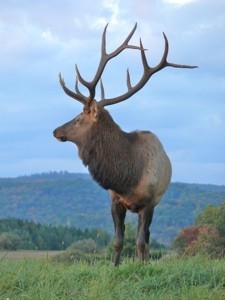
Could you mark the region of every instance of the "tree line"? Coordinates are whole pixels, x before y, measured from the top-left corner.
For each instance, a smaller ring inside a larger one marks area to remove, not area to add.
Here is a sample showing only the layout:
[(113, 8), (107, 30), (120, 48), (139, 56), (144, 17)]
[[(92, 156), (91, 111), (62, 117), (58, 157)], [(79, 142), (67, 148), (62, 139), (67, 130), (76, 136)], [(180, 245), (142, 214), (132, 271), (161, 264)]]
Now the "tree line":
[(26, 250), (63, 250), (67, 248), (72, 244), (78, 241), (90, 239), (93, 240), (99, 249), (106, 247), (112, 237), (105, 231), (101, 229), (86, 229), (82, 230), (74, 227), (45, 225), (31, 221), (23, 220), (12, 218), (4, 218), (0, 220), (0, 250), (17, 250), (21, 249)]

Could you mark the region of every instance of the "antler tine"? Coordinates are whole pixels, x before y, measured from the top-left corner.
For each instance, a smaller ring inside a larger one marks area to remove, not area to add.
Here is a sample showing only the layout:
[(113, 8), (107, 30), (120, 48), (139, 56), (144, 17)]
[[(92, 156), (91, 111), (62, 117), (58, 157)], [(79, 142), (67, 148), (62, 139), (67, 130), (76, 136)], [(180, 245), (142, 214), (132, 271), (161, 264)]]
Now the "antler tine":
[(103, 31), (102, 36), (101, 52), (102, 53), (106, 53), (106, 34), (107, 28), (109, 23), (107, 23)]
[(147, 59), (145, 53), (146, 50), (148, 50), (143, 48), (142, 40), (140, 38), (140, 42), (141, 54), (142, 62), (144, 70), (149, 70), (150, 68), (148, 64)]
[(167, 58), (169, 49), (169, 45), (168, 40), (164, 32), (163, 31), (164, 42), (165, 40), (164, 52), (161, 60), (159, 64), (157, 65), (162, 68), (165, 66), (167, 66)]
[(81, 96), (83, 96), (78, 87), (78, 76), (76, 76), (75, 85), (75, 89), (76, 93), (80, 95)]
[[(146, 57), (145, 52), (147, 49), (144, 49), (143, 46), (141, 39), (140, 40), (140, 48), (139, 48), (141, 51), (141, 55), (143, 67), (145, 71), (149, 70), (151, 68), (148, 65)], [(128, 90), (129, 92), (132, 88), (130, 77), (129, 69), (127, 69), (127, 84)]]
[(84, 85), (89, 91), (90, 94), (89, 97), (86, 97), (86, 103), (88, 106), (93, 99), (94, 99), (95, 95), (95, 86), (93, 89), (91, 82), (89, 82), (83, 79), (83, 78), (80, 73), (77, 64), (76, 66), (76, 71), (77, 77), (80, 83)]
[(109, 57), (108, 60), (116, 56), (121, 53), (124, 49), (131, 49), (142, 50), (142, 48), (138, 46), (132, 45), (130, 45), (128, 44), (133, 35), (136, 30), (137, 26), (137, 24), (136, 22), (133, 28), (127, 37), (121, 45), (114, 51), (110, 54), (107, 56)]
[[(190, 68), (188, 69), (198, 68), (198, 66), (183, 65), (179, 64), (170, 63), (166, 61), (166, 66), (168, 66), (176, 68)], [(165, 48), (166, 48), (167, 47), (167, 51), (165, 59), (166, 60), (167, 58), (169, 45), (168, 40), (164, 32), (163, 31), (163, 35), (165, 40)], [(164, 53), (165, 56), (166, 49), (165, 50)]]
[(153, 74), (158, 71), (168, 66), (176, 68), (188, 68), (192, 69), (194, 68), (198, 68), (198, 66), (194, 66), (186, 65), (176, 64), (167, 62), (167, 58), (169, 49), (169, 45), (168, 40), (164, 32), (163, 31), (163, 35), (165, 43), (164, 51), (163, 56), (160, 62), (156, 67), (152, 68), (153, 72), (151, 73)]
[(128, 45), (128, 41), (129, 42), (133, 35), (136, 30), (137, 26), (137, 22), (136, 22), (133, 28), (127, 38), (125, 39), (124, 44)]
[(132, 87), (130, 77), (129, 69), (127, 69), (127, 85), (129, 91)]
[(105, 97), (105, 95), (103, 83), (101, 78), (100, 77), (100, 81), (101, 95), (101, 99), (104, 99)]
[(75, 66), (77, 77), (81, 84), (84, 84), (82, 85), (87, 86), (88, 84), (89, 83), (85, 80), (84, 80), (79, 71), (77, 64)]
[[(85, 82), (84, 86), (85, 85), (88, 88), (90, 93), (90, 97), (91, 101), (94, 99), (95, 95), (95, 91), (97, 84), (99, 81), (103, 72), (105, 67), (108, 60), (107, 58), (106, 47), (106, 33), (108, 25), (108, 23), (107, 23), (103, 31), (102, 36), (101, 52), (101, 56), (98, 68), (93, 80), (90, 82)], [(102, 92), (102, 88), (103, 86), (100, 80), (101, 90), (101, 94)], [(104, 91), (104, 88), (103, 89)]]
[[(66, 94), (74, 99), (78, 100), (80, 102), (85, 105), (86, 104), (85, 97), (86, 96), (83, 96), (80, 92), (76, 93), (75, 93), (70, 90), (65, 86), (65, 82), (61, 75), (61, 73), (59, 73), (59, 78), (60, 84)], [(75, 90), (78, 91), (78, 89)]]

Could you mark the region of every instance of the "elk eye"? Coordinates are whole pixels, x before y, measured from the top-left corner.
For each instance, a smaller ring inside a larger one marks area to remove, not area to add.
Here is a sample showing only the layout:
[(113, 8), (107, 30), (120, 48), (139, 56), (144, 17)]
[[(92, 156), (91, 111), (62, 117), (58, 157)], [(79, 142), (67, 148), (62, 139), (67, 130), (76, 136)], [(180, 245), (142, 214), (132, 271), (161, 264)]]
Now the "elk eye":
[(79, 119), (76, 119), (75, 124), (79, 124), (81, 120), (81, 118), (77, 118)]

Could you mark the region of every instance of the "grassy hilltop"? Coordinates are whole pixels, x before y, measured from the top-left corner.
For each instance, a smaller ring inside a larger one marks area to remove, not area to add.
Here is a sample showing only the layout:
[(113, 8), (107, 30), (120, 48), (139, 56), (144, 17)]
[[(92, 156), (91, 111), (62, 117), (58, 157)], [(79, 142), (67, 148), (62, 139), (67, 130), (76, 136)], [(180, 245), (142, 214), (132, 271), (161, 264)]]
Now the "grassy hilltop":
[(221, 300), (225, 300), (225, 263), (221, 260), (213, 260), (201, 257), (195, 257), (183, 259), (174, 257), (162, 259), (158, 261), (154, 261), (149, 264), (142, 264), (131, 261), (124, 261), (120, 267), (116, 268), (108, 261), (79, 262), (69, 265), (58, 263), (53, 263), (49, 257), (42, 259), (7, 259), (7, 256), (0, 261), (0, 299), (7, 299), (58, 300), (82, 299), (95, 300), (106, 300), (111, 299), (121, 300), (125, 299), (154, 300), (160, 299), (167, 300), (186, 300), (184, 299), (203, 300), (212, 299)]

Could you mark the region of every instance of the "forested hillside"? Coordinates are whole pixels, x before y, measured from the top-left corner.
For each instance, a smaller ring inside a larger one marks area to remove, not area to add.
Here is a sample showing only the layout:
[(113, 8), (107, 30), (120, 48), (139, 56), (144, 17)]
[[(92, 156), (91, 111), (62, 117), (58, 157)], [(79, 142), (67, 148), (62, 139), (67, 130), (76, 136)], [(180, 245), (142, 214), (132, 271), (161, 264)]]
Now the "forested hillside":
[[(45, 224), (73, 226), (82, 229), (86, 229), (101, 228), (111, 233), (113, 232), (113, 226), (111, 218), (110, 205), (110, 200), (107, 192), (102, 189), (92, 180), (88, 174), (73, 174), (65, 172), (57, 173), (50, 173), (28, 176), (13, 178), (0, 178), (0, 218), (12, 217), (22, 219), (31, 220)], [(196, 184), (172, 183), (163, 198), (163, 199), (156, 209), (152, 226), (152, 233), (151, 237), (158, 240), (163, 243), (168, 244), (181, 228), (193, 224), (195, 217), (203, 208), (209, 204), (219, 205), (225, 201), (225, 186), (204, 185)], [(130, 221), (136, 220), (136, 215), (129, 213), (126, 219)]]

